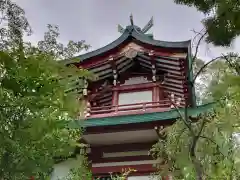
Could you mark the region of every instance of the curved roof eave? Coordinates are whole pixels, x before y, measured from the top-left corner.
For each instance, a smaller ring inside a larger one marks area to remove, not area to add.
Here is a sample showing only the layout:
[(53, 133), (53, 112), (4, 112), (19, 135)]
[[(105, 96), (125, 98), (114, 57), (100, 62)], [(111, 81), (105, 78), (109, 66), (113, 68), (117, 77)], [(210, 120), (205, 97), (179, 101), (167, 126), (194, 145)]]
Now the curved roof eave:
[(188, 48), (191, 42), (191, 40), (183, 41), (174, 42), (166, 41), (155, 40), (148, 37), (144, 34), (141, 34), (135, 31), (132, 32), (132, 37), (136, 38), (135, 39), (140, 41), (141, 42), (155, 46), (157, 46), (165, 48)]
[(93, 51), (77, 56), (72, 59), (64, 60), (60, 61), (60, 62), (65, 64), (76, 63), (80, 61), (80, 62), (95, 56), (97, 56), (110, 50), (115, 48), (121, 44), (129, 38), (132, 37), (139, 41), (143, 43), (161, 47), (166, 48), (188, 48), (191, 43), (191, 40), (175, 42), (162, 41), (156, 40), (150, 38), (144, 34), (141, 34), (137, 32), (133, 29), (129, 29), (127, 28), (121, 36), (117, 39), (111, 43), (103, 47)]
[(72, 59), (62, 60), (61, 62), (65, 64), (67, 64), (79, 62), (79, 60), (82, 61), (101, 54), (110, 50), (116, 47), (122, 43), (127, 39), (128, 39), (129, 35), (130, 35), (129, 32), (125, 31), (119, 38), (107, 45), (103, 47), (92, 51), (75, 57)]
[[(185, 108), (180, 108), (179, 110), (173, 109), (163, 112), (157, 112), (141, 114), (129, 115), (115, 116), (111, 117), (99, 118), (95, 118), (89, 119), (82, 121), (77, 120), (73, 121), (69, 124), (71, 128), (88, 127), (106, 126), (119, 125), (127, 124), (142, 123), (147, 123), (155, 121), (160, 121), (167, 120), (176, 119), (180, 117), (178, 111), (182, 112), (181, 113), (185, 111)], [(188, 108), (188, 115), (194, 117), (196, 117), (203, 113), (209, 112), (213, 112), (213, 111), (216, 106), (216, 102), (211, 102), (211, 103), (200, 105), (196, 107), (192, 108)]]

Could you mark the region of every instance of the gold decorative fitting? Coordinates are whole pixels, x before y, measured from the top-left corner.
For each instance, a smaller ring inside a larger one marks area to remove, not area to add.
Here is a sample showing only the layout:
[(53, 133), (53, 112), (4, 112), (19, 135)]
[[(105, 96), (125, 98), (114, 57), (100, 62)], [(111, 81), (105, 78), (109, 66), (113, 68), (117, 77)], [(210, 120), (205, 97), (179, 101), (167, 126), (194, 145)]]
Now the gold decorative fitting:
[(109, 61), (113, 61), (114, 60), (113, 56), (110, 56), (109, 59)]
[(149, 56), (153, 56), (154, 55), (154, 51), (152, 49), (149, 53)]
[(130, 58), (128, 59), (132, 59), (137, 56), (138, 52), (138, 51), (132, 48), (131, 48), (127, 49), (127, 51), (125, 53), (125, 57)]

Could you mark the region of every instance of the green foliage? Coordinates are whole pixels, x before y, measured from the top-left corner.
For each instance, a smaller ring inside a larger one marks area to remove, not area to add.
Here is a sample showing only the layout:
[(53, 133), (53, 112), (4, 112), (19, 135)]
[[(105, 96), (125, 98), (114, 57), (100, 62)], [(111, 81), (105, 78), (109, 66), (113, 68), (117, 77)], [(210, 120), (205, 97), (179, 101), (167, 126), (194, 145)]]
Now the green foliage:
[(197, 73), (205, 63), (203, 60), (196, 58), (194, 61), (192, 70), (193, 70), (194, 77)]
[(76, 42), (70, 40), (65, 48), (63, 44), (56, 41), (60, 34), (59, 35), (59, 30), (58, 26), (48, 25), (48, 30), (45, 34), (44, 36), (44, 40), (38, 42), (38, 49), (43, 52), (45, 52), (52, 55), (59, 60), (63, 60), (71, 58), (77, 53), (81, 51), (83, 49), (88, 49), (90, 45), (86, 45), (84, 40)]
[(123, 169), (120, 175), (115, 175), (111, 174), (110, 176), (112, 180), (126, 180), (129, 175), (134, 172), (136, 172), (136, 170), (134, 169), (128, 168), (130, 169)]
[(85, 153), (84, 149), (82, 149), (79, 156), (77, 157), (79, 161), (79, 167), (72, 169), (68, 176), (65, 178), (62, 179), (67, 180), (83, 180), (81, 179), (88, 180), (92, 180), (92, 175), (88, 167), (89, 167), (89, 165), (88, 161), (86, 157), (86, 153)]
[[(60, 180), (77, 180), (81, 179), (88, 180), (92, 180), (92, 176), (88, 169), (78, 168), (74, 168), (76, 169), (72, 169), (68, 176), (69, 177), (67, 177)], [(126, 180), (129, 175), (134, 172), (136, 172), (136, 170), (130, 168), (128, 169), (122, 169), (122, 171), (119, 175), (117, 174), (110, 173), (110, 176), (111, 180)], [(86, 160), (85, 156), (81, 156), (79, 157), (83, 159), (80, 161), (84, 163), (83, 167), (87, 167), (88, 165), (87, 158)], [(99, 177), (95, 179), (98, 180), (101, 178)]]
[(208, 34), (206, 40), (218, 46), (229, 46), (234, 39), (240, 35), (240, 4), (239, 0), (185, 0), (174, 0), (175, 2), (179, 4), (183, 4), (191, 7), (192, 6), (196, 7), (199, 11), (203, 12), (206, 15), (210, 15), (203, 19), (203, 23), (205, 27)]
[[(214, 118), (207, 116), (202, 117), (199, 122), (191, 124), (191, 128), (195, 134), (198, 134), (202, 124), (204, 121), (208, 121), (205, 126), (197, 142), (195, 152), (196, 159), (199, 163), (202, 172), (201, 177), (205, 177), (207, 179), (220, 179), (225, 176), (227, 180), (232, 178), (229, 177), (237, 177), (240, 175), (239, 162), (239, 147), (234, 145), (232, 136), (233, 132), (239, 132), (239, 129), (232, 127), (235, 123), (239, 122), (239, 114), (235, 114), (239, 109), (227, 109), (228, 113), (224, 108), (219, 108), (217, 114)], [(191, 132), (181, 120), (178, 120), (174, 125), (167, 130), (168, 136), (166, 141), (160, 141), (152, 148), (152, 154), (157, 158), (164, 158), (166, 161), (165, 167), (160, 160), (158, 166), (162, 175), (170, 173), (177, 179), (183, 179), (187, 180), (198, 179), (198, 173), (196, 169), (194, 160), (190, 154), (190, 150), (194, 137)]]
[[(240, 133), (240, 90), (239, 61), (239, 57), (234, 54), (220, 57), (204, 68), (201, 75), (201, 81), (206, 82), (206, 94), (205, 101), (216, 101), (218, 102), (215, 107), (215, 111), (200, 116), (197, 121), (191, 120), (187, 114), (187, 110), (175, 124), (165, 129), (167, 136), (166, 140), (161, 140), (152, 148), (151, 152), (154, 157), (160, 160), (156, 167), (160, 168), (159, 173), (164, 174), (171, 172), (175, 179), (217, 179), (215, 180), (224, 178), (229, 180), (234, 178), (239, 180), (240, 174), (240, 161), (239, 157), (240, 153), (239, 139), (236, 139), (236, 134)], [(195, 69), (203, 69), (197, 65), (196, 65)], [(200, 62), (200, 66), (204, 67), (204, 65)]]
[[(31, 175), (38, 179), (43, 179), (48, 176), (54, 163), (54, 157), (66, 157), (74, 150), (81, 135), (81, 129), (69, 129), (68, 125), (70, 121), (77, 119), (78, 114), (82, 108), (79, 99), (81, 91), (72, 91), (76, 85), (81, 89), (82, 78), (90, 78), (89, 73), (83, 70), (78, 70), (72, 67), (68, 69), (56, 61), (62, 58), (68, 58), (88, 46), (83, 41), (77, 42), (70, 41), (67, 47), (57, 42), (58, 33), (57, 28), (53, 26), (48, 26), (49, 30), (45, 35), (43, 40), (36, 47), (28, 43), (23, 42), (23, 35), (31, 32), (28, 22), (24, 15), (24, 10), (9, 0), (4, 0), (0, 2), (1, 17), (0, 22), (0, 84), (0, 179), (13, 180), (29, 179)], [(71, 78), (72, 83), (69, 83), (69, 78)], [(79, 167), (84, 169), (85, 167)]]
[[(210, 64), (199, 74), (198, 79), (195, 83), (195, 85), (199, 100), (201, 103), (205, 103), (212, 102), (219, 99), (220, 98), (214, 98), (215, 95), (213, 95), (214, 88), (216, 88), (221, 79), (225, 73), (225, 72), (230, 71), (228, 64), (222, 59), (220, 57), (220, 59)], [(199, 71), (204, 64), (197, 70)]]
[[(0, 95), (1, 106), (0, 111), (1, 116), (0, 121), (1, 136), (0, 156), (0, 168), (1, 166), (0, 177), (7, 179), (26, 179), (32, 175), (41, 175), (49, 169), (53, 164), (53, 157), (64, 156), (72, 152), (74, 142), (79, 138), (80, 130), (71, 130), (67, 129), (67, 123), (74, 118), (79, 110), (79, 104), (75, 96), (70, 94), (66, 95), (65, 92), (67, 81), (59, 71), (58, 64), (50, 57), (40, 54), (21, 59), (16, 59), (16, 57), (3, 52), (0, 52), (0, 63), (2, 67)], [(62, 80), (58, 80), (61, 76)]]
[(22, 40), (20, 37), (22, 37), (25, 32), (28, 35), (30, 35), (32, 31), (26, 18), (24, 10), (15, 3), (14, 3), (10, 0), (1, 0), (0, 3), (0, 13), (1, 11), (0, 18), (0, 50), (9, 50), (7, 51), (14, 49), (19, 46)]
[[(213, 61), (202, 70), (198, 77), (198, 81), (195, 82), (195, 86), (200, 94), (200, 101), (204, 103), (216, 101), (222, 98), (230, 97), (234, 97), (233, 95), (229, 95), (230, 90), (234, 86), (235, 88), (238, 87), (237, 81), (240, 70), (239, 58), (238, 54), (235, 54), (231, 53), (225, 56), (220, 56), (219, 58), (215, 58), (216, 61)], [(233, 91), (237, 93), (237, 90)], [(200, 69), (202, 68), (197, 68)]]

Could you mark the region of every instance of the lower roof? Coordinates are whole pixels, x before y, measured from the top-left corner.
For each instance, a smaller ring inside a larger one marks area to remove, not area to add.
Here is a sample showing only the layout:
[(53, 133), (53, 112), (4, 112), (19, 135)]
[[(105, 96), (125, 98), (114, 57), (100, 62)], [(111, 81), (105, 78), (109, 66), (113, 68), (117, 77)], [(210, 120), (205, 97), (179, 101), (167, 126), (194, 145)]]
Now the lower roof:
[[(136, 123), (141, 123), (148, 122), (169, 120), (176, 119), (180, 117), (179, 113), (183, 114), (185, 109), (186, 108), (181, 108), (179, 109), (173, 109), (169, 111), (140, 114), (132, 115), (126, 115), (111, 117), (97, 118), (87, 119), (83, 121), (79, 120), (74, 121), (71, 125), (71, 126), (76, 128), (79, 127), (94, 127), (105, 126), (120, 125)], [(209, 103), (192, 108), (188, 108), (188, 112), (189, 116), (194, 117), (196, 117), (201, 114), (212, 111), (215, 103)]]

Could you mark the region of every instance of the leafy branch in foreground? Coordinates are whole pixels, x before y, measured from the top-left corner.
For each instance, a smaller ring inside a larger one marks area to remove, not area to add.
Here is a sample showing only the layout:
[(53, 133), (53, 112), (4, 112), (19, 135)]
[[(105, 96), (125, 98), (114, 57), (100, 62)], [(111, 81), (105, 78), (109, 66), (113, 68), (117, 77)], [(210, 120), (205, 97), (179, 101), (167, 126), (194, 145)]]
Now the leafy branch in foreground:
[(89, 163), (87, 158), (86, 157), (86, 148), (82, 148), (80, 151), (79, 155), (77, 157), (77, 161), (78, 159), (79, 166), (72, 169), (71, 170), (67, 177), (65, 178), (62, 179), (64, 180), (82, 180), (80, 179), (88, 180), (92, 180), (92, 175), (90, 169), (87, 167), (89, 167)]
[[(4, 72), (1, 76), (0, 98), (1, 104), (4, 108), (0, 109), (1, 132), (0, 163), (0, 177), (4, 179), (26, 179), (32, 175), (39, 177), (45, 176), (47, 172), (53, 165), (53, 157), (64, 156), (72, 152), (73, 146), (80, 135), (82, 131), (74, 129), (70, 130), (67, 127), (69, 121), (76, 118), (76, 115), (80, 108), (75, 95), (71, 94), (65, 94), (65, 89), (67, 84), (66, 79), (59, 80), (61, 73), (59, 74), (58, 63), (45, 55), (40, 54), (17, 60), (12, 56), (2, 52), (0, 54), (0, 61)], [(10, 161), (12, 165), (8, 165)]]
[[(84, 41), (80, 43), (75, 43), (71, 41), (66, 48), (57, 41), (58, 33), (52, 26), (49, 26), (49, 32), (43, 41), (41, 41), (37, 47), (23, 41), (24, 34), (31, 32), (29, 24), (24, 15), (24, 11), (16, 4), (8, 0), (3, 0), (0, 3), (1, 24), (0, 35), (0, 111), (0, 179), (13, 179), (17, 180), (28, 179), (33, 176), (36, 179), (43, 179), (47, 177), (51, 171), (54, 163), (54, 157), (62, 157), (69, 156), (74, 150), (81, 135), (81, 129), (72, 129), (68, 128), (69, 122), (76, 119), (78, 114), (83, 108), (80, 103), (79, 98), (82, 92), (72, 86), (82, 87), (81, 78), (90, 78), (89, 72), (66, 67), (57, 62), (60, 58), (69, 57), (73, 55), (86, 47)], [(68, 82), (70, 77), (73, 83)], [(72, 89), (77, 91), (68, 91)]]
[(228, 0), (224, 1), (208, 0), (198, 0), (200, 1), (192, 0), (173, 0), (178, 4), (183, 4), (191, 7), (193, 6), (197, 8), (197, 10), (205, 14), (207, 17), (203, 19), (203, 23), (205, 27), (207, 34), (206, 40), (211, 43), (218, 46), (227, 46), (231, 45), (232, 41), (240, 35), (240, 4), (239, 0)]
[[(88, 171), (82, 171), (83, 168), (74, 168), (69, 174), (67, 178), (63, 178), (63, 180), (80, 180), (78, 179), (91, 180), (92, 178), (91, 173)], [(132, 173), (137, 171), (135, 170), (130, 168), (128, 169), (122, 169), (122, 172), (119, 174), (114, 174), (110, 173), (110, 176), (111, 180), (126, 180), (129, 176)], [(97, 176), (96, 180), (100, 180), (102, 178), (98, 177)], [(86, 162), (86, 164), (88, 164), (87, 161), (80, 161), (82, 162)]]
[(50, 24), (46, 27), (48, 27), (48, 31), (44, 34), (44, 40), (38, 42), (38, 49), (41, 51), (51, 55), (58, 60), (64, 60), (72, 58), (78, 53), (82, 51), (83, 49), (87, 50), (90, 46), (86, 44), (84, 40), (75, 42), (73, 41), (69, 41), (67, 45), (65, 46), (61, 43), (57, 42), (57, 38), (59, 37), (59, 28), (58, 26), (50, 25)]
[(19, 49), (19, 46), (22, 42), (22, 38), (24, 34), (30, 35), (32, 32), (32, 30), (26, 17), (25, 18), (25, 14), (24, 10), (15, 3), (10, 0), (1, 0), (0, 5), (0, 50), (7, 50), (9, 51), (15, 49), (17, 46)]
[[(189, 106), (188, 102), (183, 110), (179, 110), (176, 104), (172, 102), (178, 113), (180, 118), (175, 124), (164, 129), (166, 136), (164, 139), (160, 138), (158, 143), (154, 145), (150, 152), (154, 158), (160, 161), (156, 165), (159, 170), (156, 174), (165, 175), (170, 174), (176, 179), (196, 179), (200, 180), (205, 179), (219, 179), (223, 177), (230, 179), (239, 177), (239, 173), (240, 173), (238, 156), (240, 151), (240, 149), (232, 135), (240, 132), (239, 121), (239, 104), (240, 100), (239, 93), (239, 56), (234, 53), (230, 53), (230, 54), (217, 57), (206, 63), (198, 60), (196, 54), (194, 55), (193, 64), (191, 66), (195, 73), (193, 81), (188, 83), (193, 87), (196, 83), (196, 80), (201, 76), (207, 76), (208, 82), (205, 81), (207, 89), (204, 90), (210, 95), (206, 96), (218, 102), (221, 98), (220, 105), (219, 103), (215, 105), (215, 111), (211, 111), (198, 117), (190, 118), (188, 110)], [(206, 34), (201, 32), (201, 37), (197, 44), (199, 47), (200, 42)], [(196, 46), (196, 53), (198, 48)]]

